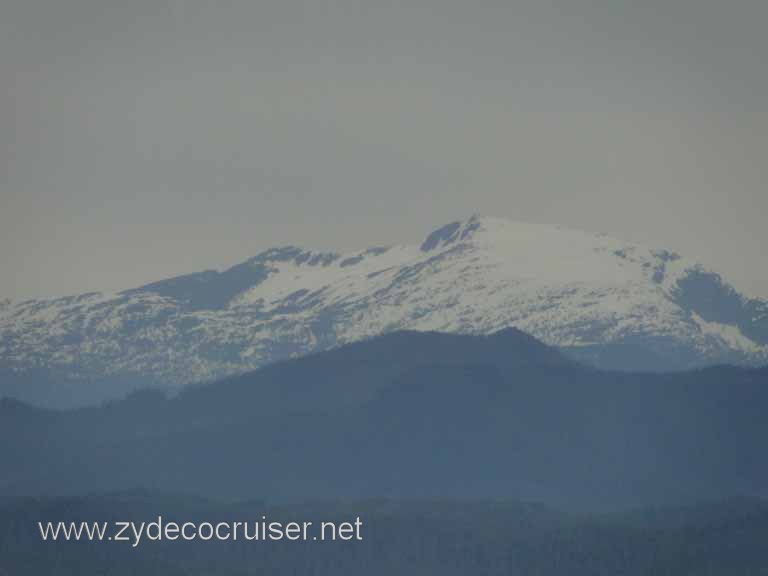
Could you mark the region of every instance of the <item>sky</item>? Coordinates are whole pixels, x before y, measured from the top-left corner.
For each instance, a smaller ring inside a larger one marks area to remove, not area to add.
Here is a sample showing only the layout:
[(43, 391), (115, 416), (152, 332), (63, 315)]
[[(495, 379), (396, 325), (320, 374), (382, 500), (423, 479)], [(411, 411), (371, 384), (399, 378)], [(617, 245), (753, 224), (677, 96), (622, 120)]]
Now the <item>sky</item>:
[(768, 297), (768, 33), (768, 3), (763, 0), (305, 0), (130, 0), (6, 0), (0, 6), (0, 298), (23, 299), (127, 288), (178, 274), (231, 265), (275, 245), (292, 244), (314, 249), (351, 250), (377, 245), (420, 242), (434, 227), (476, 213), (578, 228), (677, 251), (716, 270), (748, 295)]

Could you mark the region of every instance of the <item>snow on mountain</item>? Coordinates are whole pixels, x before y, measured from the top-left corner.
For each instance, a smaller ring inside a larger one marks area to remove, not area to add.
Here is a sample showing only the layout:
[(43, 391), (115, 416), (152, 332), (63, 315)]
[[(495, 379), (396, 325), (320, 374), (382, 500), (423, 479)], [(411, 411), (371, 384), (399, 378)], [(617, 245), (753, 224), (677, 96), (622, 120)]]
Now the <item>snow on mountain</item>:
[(762, 363), (768, 361), (768, 302), (741, 296), (718, 275), (675, 254), (576, 230), (476, 217), (449, 224), (431, 233), (421, 245), (374, 248), (344, 255), (308, 251), (293, 247), (271, 249), (223, 272), (209, 271), (187, 275), (112, 294), (92, 293), (63, 298), (0, 303), (0, 368), (6, 375), (42, 370), (69, 380), (131, 377), (172, 386), (202, 381), (249, 370), (273, 361), (400, 329), (490, 333), (512, 325), (578, 358), (602, 367), (654, 370), (683, 368), (715, 363)]

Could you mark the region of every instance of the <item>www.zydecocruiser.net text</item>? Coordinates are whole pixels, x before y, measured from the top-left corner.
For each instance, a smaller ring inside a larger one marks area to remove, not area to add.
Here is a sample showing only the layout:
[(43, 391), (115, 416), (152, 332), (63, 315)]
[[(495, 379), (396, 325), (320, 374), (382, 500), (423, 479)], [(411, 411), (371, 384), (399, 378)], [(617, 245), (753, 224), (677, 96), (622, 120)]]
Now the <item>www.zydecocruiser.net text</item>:
[(37, 523), (42, 541), (104, 541), (130, 543), (133, 548), (145, 541), (262, 541), (362, 541), (363, 522), (358, 516), (352, 521), (337, 522), (325, 521), (318, 522), (306, 521), (300, 522), (292, 521), (288, 522), (268, 521), (265, 516), (255, 521), (186, 522), (166, 521), (161, 515), (151, 522), (120, 521), (106, 522), (68, 522), (62, 521)]

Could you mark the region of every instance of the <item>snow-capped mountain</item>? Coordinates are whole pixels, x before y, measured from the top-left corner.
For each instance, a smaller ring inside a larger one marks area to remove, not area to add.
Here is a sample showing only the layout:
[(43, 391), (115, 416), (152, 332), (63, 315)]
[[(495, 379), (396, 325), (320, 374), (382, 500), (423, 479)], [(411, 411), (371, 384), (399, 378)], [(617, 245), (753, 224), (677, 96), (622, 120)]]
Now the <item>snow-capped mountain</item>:
[(117, 293), (90, 293), (64, 298), (0, 303), (0, 370), (6, 382), (43, 372), (51, 380), (96, 382), (112, 379), (149, 384), (183, 385), (250, 370), (269, 362), (400, 329), (487, 334), (512, 325), (582, 360), (601, 367), (652, 370), (677, 369), (715, 363), (762, 363), (768, 361), (768, 302), (742, 296), (716, 274), (673, 253), (579, 231), (475, 216), (465, 221), (448, 224), (429, 234), (421, 245), (372, 248), (348, 254), (313, 252), (294, 247), (271, 249), (222, 272), (208, 271), (173, 278)]

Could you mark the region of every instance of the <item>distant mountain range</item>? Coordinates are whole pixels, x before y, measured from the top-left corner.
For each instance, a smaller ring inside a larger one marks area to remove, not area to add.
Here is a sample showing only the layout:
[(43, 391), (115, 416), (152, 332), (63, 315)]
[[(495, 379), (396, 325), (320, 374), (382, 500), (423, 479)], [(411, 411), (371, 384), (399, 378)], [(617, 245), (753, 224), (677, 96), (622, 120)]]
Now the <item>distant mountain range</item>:
[(398, 332), (270, 366), (204, 386), (189, 386), (171, 399), (156, 391), (144, 391), (102, 406), (61, 412), (39, 409), (11, 400), (0, 401), (0, 496), (54, 496), (140, 489), (202, 495), (220, 499), (258, 499), (280, 503), (332, 498), (457, 499), (511, 499), (540, 502), (556, 508), (578, 511), (615, 510), (647, 505), (678, 505), (707, 500), (768, 497), (768, 463), (760, 448), (768, 433), (768, 368), (717, 367), (669, 374), (607, 372), (585, 367), (522, 332), (510, 328), (487, 337), (417, 332)]
[(116, 293), (88, 293), (72, 297), (0, 303), (0, 396), (4, 394), (51, 406), (77, 405), (118, 396), (127, 390), (148, 385), (174, 387), (241, 373), (280, 360), (403, 329), (486, 335), (514, 325), (582, 362), (606, 369), (669, 371), (723, 363), (754, 365), (768, 362), (768, 301), (743, 297), (720, 276), (669, 251), (651, 249), (603, 236), (561, 228), (474, 217), (449, 224), (429, 234), (421, 245), (372, 248), (343, 255), (288, 247), (271, 249), (222, 272), (206, 271), (168, 279)]

